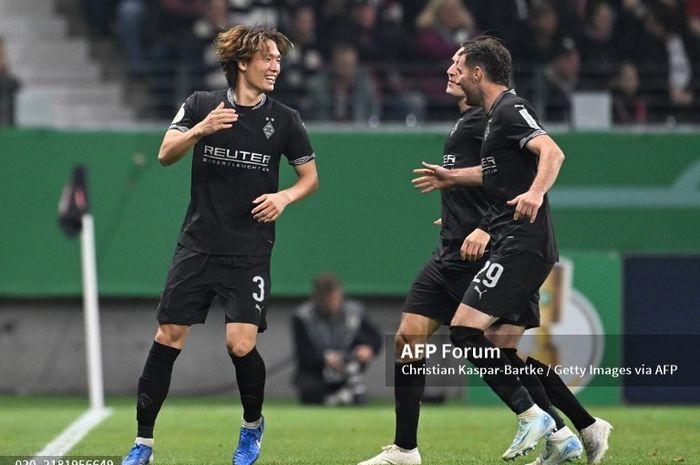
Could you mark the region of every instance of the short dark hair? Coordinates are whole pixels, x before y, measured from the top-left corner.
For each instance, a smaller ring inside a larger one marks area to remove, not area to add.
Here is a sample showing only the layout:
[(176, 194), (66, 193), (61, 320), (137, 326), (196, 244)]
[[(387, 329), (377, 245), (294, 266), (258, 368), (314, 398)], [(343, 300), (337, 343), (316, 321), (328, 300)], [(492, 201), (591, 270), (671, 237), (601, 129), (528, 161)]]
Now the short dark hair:
[(473, 67), (478, 66), (483, 69), (488, 79), (497, 84), (509, 86), (510, 78), (512, 70), (512, 59), (509, 51), (501, 40), (495, 37), (486, 35), (481, 35), (462, 44), (462, 50), (460, 54), (465, 56), (465, 61), (468, 66)]
[(342, 282), (337, 276), (331, 273), (324, 273), (314, 278), (313, 283), (313, 296), (317, 299), (323, 299), (338, 289), (342, 288)]

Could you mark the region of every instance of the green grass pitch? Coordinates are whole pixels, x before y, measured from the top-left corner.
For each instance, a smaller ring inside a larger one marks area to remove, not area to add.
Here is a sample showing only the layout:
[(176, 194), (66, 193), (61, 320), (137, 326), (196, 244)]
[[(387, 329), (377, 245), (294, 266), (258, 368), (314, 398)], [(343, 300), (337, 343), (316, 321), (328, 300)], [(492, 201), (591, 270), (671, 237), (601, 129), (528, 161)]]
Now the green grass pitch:
[[(257, 465), (303, 464), (314, 465), (354, 464), (379, 452), (381, 446), (393, 441), (393, 405), (380, 404), (354, 408), (306, 408), (290, 403), (268, 402), (264, 408), (267, 424), (261, 457)], [(608, 419), (615, 427), (611, 440), (611, 449), (604, 463), (611, 465), (664, 464), (700, 464), (700, 407), (652, 407), (621, 406), (592, 408), (594, 414)], [(155, 463), (165, 465), (228, 465), (238, 435), (240, 408), (236, 397), (226, 398), (170, 398), (161, 412), (156, 432)], [(450, 404), (441, 406), (426, 405), (422, 410), (419, 434), (420, 449), (424, 464), (498, 464), (515, 431), (515, 420), (506, 408)], [(0, 455), (30, 455), (42, 448), (85, 409), (85, 400), (79, 399), (0, 397)], [(135, 434), (135, 412), (132, 399), (119, 398), (107, 401), (115, 413), (94, 430), (67, 455), (73, 456), (102, 455), (124, 455), (128, 450)], [(512, 463), (519, 465), (534, 461), (538, 450)]]

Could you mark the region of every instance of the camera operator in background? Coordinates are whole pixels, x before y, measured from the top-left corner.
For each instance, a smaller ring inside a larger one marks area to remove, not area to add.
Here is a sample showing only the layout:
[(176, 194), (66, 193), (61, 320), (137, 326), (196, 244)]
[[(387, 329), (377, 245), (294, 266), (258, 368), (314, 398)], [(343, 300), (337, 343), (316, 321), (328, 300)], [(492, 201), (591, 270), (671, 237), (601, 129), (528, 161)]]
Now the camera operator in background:
[(301, 402), (305, 404), (343, 405), (364, 403), (366, 399), (366, 388), (362, 374), (381, 348), (381, 337), (379, 332), (366, 316), (363, 306), (359, 302), (345, 298), (341, 281), (335, 275), (325, 274), (314, 278), (312, 298), (299, 306), (293, 319), (294, 350), (297, 363), (294, 381)]

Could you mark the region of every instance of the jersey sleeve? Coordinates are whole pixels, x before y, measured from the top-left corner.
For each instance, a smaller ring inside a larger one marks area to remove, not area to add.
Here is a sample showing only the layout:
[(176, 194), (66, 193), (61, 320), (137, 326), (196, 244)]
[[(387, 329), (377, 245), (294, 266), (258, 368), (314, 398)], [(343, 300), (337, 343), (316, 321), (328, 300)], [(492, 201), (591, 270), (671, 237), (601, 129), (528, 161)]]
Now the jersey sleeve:
[(315, 159), (315, 154), (312, 147), (305, 127), (298, 112), (294, 111), (289, 138), (285, 148), (284, 153), (288, 160), (289, 164), (295, 166), (307, 163)]
[(195, 110), (197, 98), (197, 91), (196, 93), (191, 94), (182, 105), (174, 118), (168, 128), (170, 130), (177, 130), (181, 132), (186, 132), (193, 127), (199, 122), (195, 116), (196, 114)]
[(510, 140), (518, 144), (521, 149), (531, 140), (538, 136), (547, 134), (541, 125), (531, 106), (527, 102), (521, 101), (521, 103), (515, 103), (504, 107), (502, 115), (505, 128), (506, 137)]

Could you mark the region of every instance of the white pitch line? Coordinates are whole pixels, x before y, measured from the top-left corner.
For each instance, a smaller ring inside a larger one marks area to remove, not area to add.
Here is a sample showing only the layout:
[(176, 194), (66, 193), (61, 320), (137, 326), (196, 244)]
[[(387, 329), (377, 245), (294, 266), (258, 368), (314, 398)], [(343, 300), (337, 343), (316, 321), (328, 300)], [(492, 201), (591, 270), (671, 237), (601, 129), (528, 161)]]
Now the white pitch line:
[(53, 440), (33, 456), (38, 457), (47, 456), (54, 457), (60, 457), (65, 454), (85, 437), (90, 431), (113, 413), (112, 409), (89, 409), (78, 418)]

